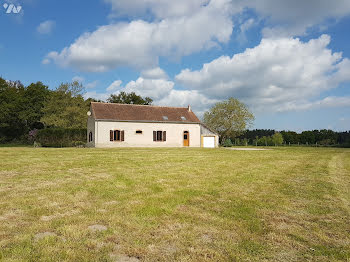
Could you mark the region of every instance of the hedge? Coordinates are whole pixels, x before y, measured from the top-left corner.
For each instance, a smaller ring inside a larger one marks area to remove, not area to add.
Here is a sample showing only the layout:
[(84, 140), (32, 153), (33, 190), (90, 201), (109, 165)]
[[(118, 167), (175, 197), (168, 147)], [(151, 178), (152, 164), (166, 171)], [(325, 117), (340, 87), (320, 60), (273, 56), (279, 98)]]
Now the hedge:
[(35, 141), (44, 147), (62, 147), (83, 146), (86, 144), (87, 134), (87, 129), (76, 129), (56, 128), (48, 128), (39, 130), (36, 136)]

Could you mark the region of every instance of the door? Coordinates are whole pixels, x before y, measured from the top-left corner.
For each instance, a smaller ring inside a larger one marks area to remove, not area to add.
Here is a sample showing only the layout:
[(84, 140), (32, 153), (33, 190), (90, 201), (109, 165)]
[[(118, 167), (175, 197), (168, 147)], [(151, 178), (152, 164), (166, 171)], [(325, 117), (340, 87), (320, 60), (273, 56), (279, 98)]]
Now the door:
[(183, 136), (183, 146), (187, 146), (188, 148), (189, 144), (189, 132), (188, 131), (184, 131)]
[(203, 137), (203, 147), (206, 148), (214, 148), (215, 146), (215, 137)]

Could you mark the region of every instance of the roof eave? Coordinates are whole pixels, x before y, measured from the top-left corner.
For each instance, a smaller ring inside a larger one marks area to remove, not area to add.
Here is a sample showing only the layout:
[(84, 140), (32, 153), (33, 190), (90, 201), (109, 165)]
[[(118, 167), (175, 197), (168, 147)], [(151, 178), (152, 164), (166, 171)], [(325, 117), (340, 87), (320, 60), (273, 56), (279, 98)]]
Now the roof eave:
[(95, 119), (95, 121), (113, 122), (130, 122), (147, 123), (168, 123), (185, 124), (201, 124), (201, 122), (197, 122), (179, 121), (161, 121), (143, 120), (126, 120), (108, 119)]

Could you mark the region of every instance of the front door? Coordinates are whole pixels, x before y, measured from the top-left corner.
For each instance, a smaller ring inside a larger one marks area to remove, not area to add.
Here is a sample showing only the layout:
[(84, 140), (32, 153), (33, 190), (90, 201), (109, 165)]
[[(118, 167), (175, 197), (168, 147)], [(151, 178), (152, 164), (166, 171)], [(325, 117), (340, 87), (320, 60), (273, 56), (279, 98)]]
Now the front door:
[(188, 131), (184, 131), (183, 136), (183, 145), (188, 147), (189, 145), (189, 132)]

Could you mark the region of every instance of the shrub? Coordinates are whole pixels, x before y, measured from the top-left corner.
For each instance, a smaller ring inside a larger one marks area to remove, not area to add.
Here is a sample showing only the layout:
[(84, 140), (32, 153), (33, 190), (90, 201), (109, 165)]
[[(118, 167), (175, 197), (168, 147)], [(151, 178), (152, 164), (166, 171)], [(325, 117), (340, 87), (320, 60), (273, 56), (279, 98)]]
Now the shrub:
[(86, 129), (77, 129), (57, 128), (49, 128), (43, 129), (38, 131), (36, 138), (36, 142), (39, 143), (44, 147), (65, 147), (80, 146), (85, 145), (86, 141), (86, 137), (87, 131)]
[(232, 147), (233, 145), (231, 140), (230, 139), (226, 139), (223, 143), (223, 147)]

